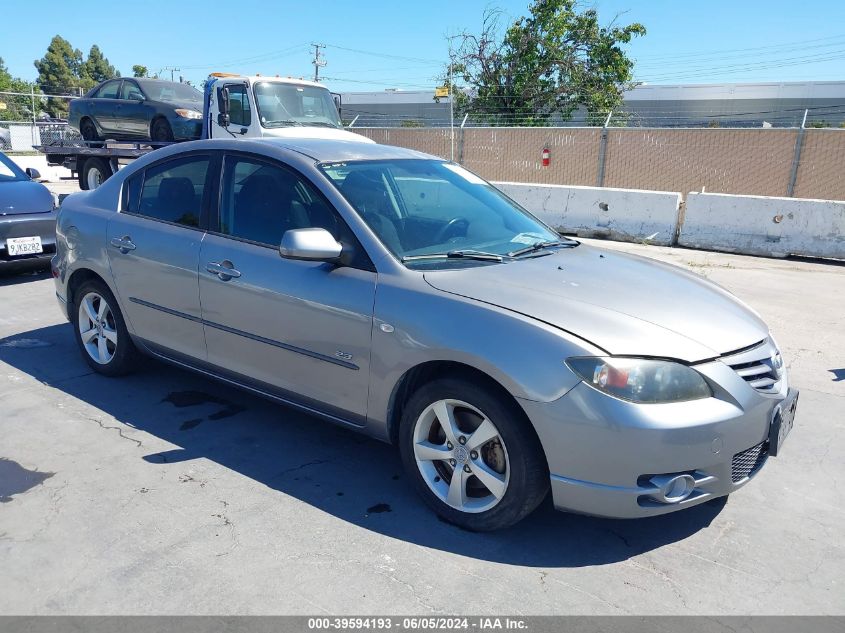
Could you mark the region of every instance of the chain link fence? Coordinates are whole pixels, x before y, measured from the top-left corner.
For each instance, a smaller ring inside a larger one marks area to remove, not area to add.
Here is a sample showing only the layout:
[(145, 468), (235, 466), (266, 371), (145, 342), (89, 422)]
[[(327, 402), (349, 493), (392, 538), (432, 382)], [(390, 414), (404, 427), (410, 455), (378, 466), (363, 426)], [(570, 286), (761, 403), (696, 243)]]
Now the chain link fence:
[[(845, 200), (845, 129), (774, 128), (770, 129), (677, 128), (574, 128), (466, 127), (456, 129), (453, 143), (451, 129), (355, 128), (355, 131), (381, 143), (397, 145), (456, 160), (488, 180), (688, 192), (692, 191)], [(549, 165), (544, 167), (542, 157), (544, 148), (549, 150)]]
[(0, 91), (0, 151), (9, 151), (22, 152), (33, 151), (33, 145), (43, 145), (80, 139), (79, 135), (68, 127), (65, 120), (51, 118), (44, 113), (43, 108), (51, 100), (69, 101), (77, 96), (13, 92)]

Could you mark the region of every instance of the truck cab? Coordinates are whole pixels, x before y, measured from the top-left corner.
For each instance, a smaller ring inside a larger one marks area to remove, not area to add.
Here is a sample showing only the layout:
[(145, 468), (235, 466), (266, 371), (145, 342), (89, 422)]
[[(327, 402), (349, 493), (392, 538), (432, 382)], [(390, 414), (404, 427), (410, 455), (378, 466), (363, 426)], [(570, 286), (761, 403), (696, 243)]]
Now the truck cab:
[(275, 77), (233, 75), (225, 73), (212, 73), (205, 84), (203, 138), (247, 138), (270, 137), (295, 138), (321, 138), (372, 143), (370, 139), (343, 129), (340, 117), (340, 97), (331, 93), (323, 84), (302, 79)]

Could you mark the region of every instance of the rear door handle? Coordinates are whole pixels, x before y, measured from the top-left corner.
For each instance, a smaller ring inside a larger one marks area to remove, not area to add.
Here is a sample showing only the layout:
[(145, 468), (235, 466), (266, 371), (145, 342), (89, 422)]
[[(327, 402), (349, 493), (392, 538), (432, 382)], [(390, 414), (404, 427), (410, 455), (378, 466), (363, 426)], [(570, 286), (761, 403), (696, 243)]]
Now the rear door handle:
[(235, 269), (233, 263), (228, 260), (224, 260), (221, 262), (211, 262), (206, 265), (206, 270), (210, 273), (217, 275), (222, 281), (228, 281), (233, 278), (239, 278), (242, 274), (237, 270)]
[(120, 250), (124, 254), (134, 250), (138, 247), (134, 244), (129, 236), (124, 236), (120, 238), (112, 238), (110, 242), (112, 246)]

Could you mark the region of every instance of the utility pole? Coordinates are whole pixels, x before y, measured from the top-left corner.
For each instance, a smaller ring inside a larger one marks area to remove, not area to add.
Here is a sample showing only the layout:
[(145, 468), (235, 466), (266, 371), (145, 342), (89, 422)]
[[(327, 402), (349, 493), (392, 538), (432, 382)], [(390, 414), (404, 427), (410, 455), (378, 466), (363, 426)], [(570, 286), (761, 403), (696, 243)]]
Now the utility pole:
[(163, 71), (165, 71), (169, 70), (171, 74), (171, 81), (174, 81), (174, 73), (182, 70), (180, 68), (172, 67), (165, 67), (164, 66)]
[(326, 67), (327, 61), (321, 57), (320, 49), (326, 48), (324, 44), (312, 43), (312, 45), (314, 48), (314, 58), (312, 62), (314, 66), (314, 81), (317, 82), (319, 81), (319, 71), (320, 67)]

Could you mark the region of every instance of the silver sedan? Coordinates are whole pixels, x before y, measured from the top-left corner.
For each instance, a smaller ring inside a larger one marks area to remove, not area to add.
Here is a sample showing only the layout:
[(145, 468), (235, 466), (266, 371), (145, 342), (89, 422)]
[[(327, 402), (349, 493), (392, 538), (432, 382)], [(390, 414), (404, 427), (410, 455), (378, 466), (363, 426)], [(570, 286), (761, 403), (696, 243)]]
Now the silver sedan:
[(406, 149), (354, 142), (267, 139), (198, 141), (158, 150), (128, 166), (96, 190), (70, 196), (60, 213), (54, 271), (57, 295), (86, 360), (97, 372), (114, 377), (129, 372), (142, 352), (398, 445), (407, 473), (424, 500), (444, 519), (472, 530), (492, 530), (513, 524), (536, 508), (550, 490), (557, 508), (610, 517), (644, 517), (682, 509), (731, 493), (748, 482), (771, 456), (778, 455), (793, 423), (798, 393), (790, 388), (778, 347), (759, 315), (723, 289), (695, 275), (646, 259), (592, 248), (557, 234), (485, 181), (455, 164)]

